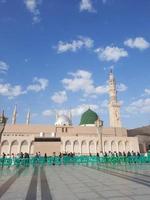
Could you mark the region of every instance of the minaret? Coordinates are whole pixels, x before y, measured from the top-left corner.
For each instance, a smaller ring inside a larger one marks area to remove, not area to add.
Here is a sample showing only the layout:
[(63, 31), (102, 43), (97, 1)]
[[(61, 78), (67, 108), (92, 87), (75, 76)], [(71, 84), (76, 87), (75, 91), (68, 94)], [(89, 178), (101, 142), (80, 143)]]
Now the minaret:
[(69, 113), (69, 117), (68, 115), (70, 121), (70, 125), (72, 125), (72, 113), (70, 109)]
[(120, 105), (118, 101), (117, 100), (117, 94), (116, 83), (115, 78), (111, 69), (109, 76), (109, 105), (108, 103), (109, 109), (109, 115), (110, 123), (110, 127), (119, 127), (123, 126), (121, 125), (120, 112)]
[(29, 125), (30, 123), (31, 115), (30, 110), (29, 108), (26, 119), (26, 124)]
[(15, 106), (12, 117), (12, 124), (16, 124), (17, 114), (17, 105), (15, 105)]
[(59, 116), (58, 112), (56, 110), (56, 122), (58, 120)]

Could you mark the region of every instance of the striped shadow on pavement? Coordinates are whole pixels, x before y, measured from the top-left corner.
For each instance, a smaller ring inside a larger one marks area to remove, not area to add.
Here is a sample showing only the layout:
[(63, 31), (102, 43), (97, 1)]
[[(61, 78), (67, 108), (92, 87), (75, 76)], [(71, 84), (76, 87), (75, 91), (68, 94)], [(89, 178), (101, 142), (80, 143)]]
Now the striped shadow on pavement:
[(41, 167), (40, 179), (41, 181), (41, 199), (43, 200), (47, 200), (45, 199), (49, 200), (52, 200), (52, 198), (49, 186), (47, 180), (45, 172), (43, 167)]
[(37, 194), (37, 187), (38, 173), (39, 167), (37, 166), (35, 166), (31, 181), (29, 187), (25, 200), (33, 200), (31, 199), (36, 200)]
[[(37, 166), (35, 166), (33, 174), (29, 187), (25, 200), (36, 200), (37, 198), (37, 189), (38, 179), (38, 175), (39, 167)], [(44, 167), (41, 167), (40, 170), (40, 174), (41, 190), (41, 199), (44, 200), (52, 200), (52, 196), (51, 195), (49, 186), (47, 180), (46, 175), (44, 169)]]
[(22, 168), (20, 169), (15, 173), (17, 174), (15, 174), (6, 181), (0, 188), (0, 199), (10, 187), (16, 180), (21, 174), (24, 170), (26, 168)]

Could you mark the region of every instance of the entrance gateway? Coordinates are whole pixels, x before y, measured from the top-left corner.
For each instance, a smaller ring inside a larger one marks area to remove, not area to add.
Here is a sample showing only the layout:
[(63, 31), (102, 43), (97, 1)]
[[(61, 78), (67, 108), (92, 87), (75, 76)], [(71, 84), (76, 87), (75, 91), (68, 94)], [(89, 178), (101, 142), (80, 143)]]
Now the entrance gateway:
[(61, 149), (61, 138), (59, 137), (52, 138), (50, 137), (36, 137), (34, 141), (34, 154), (40, 152), (42, 156), (43, 155), (46, 153), (48, 155), (53, 155), (54, 151), (57, 155), (60, 153)]

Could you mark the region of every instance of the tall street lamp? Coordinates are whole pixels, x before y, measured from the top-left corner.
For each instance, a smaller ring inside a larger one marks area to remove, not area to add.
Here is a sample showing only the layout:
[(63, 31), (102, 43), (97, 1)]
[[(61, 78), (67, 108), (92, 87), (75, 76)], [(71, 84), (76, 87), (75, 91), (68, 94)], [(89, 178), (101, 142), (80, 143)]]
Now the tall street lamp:
[(95, 122), (96, 128), (97, 126), (97, 131), (99, 139), (99, 147), (101, 148), (99, 148), (101, 153), (102, 151), (103, 153), (103, 147), (102, 134), (103, 121), (99, 119), (98, 118)]

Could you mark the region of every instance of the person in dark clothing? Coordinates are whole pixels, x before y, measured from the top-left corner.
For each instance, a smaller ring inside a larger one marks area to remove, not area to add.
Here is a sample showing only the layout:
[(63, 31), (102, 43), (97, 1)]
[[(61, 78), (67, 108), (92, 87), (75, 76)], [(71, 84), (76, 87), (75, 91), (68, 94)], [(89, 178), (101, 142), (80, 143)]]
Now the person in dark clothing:
[(130, 157), (131, 155), (131, 154), (128, 150), (127, 157)]
[(23, 157), (23, 153), (21, 151), (20, 156), (21, 160)]
[(53, 163), (51, 164), (55, 165), (55, 158), (56, 160), (55, 156), (56, 158), (56, 153), (54, 151), (53, 153)]
[(44, 157), (45, 163), (47, 163), (47, 154), (45, 152)]
[(4, 163), (6, 155), (3, 151), (2, 158), (2, 168), (4, 165)]

